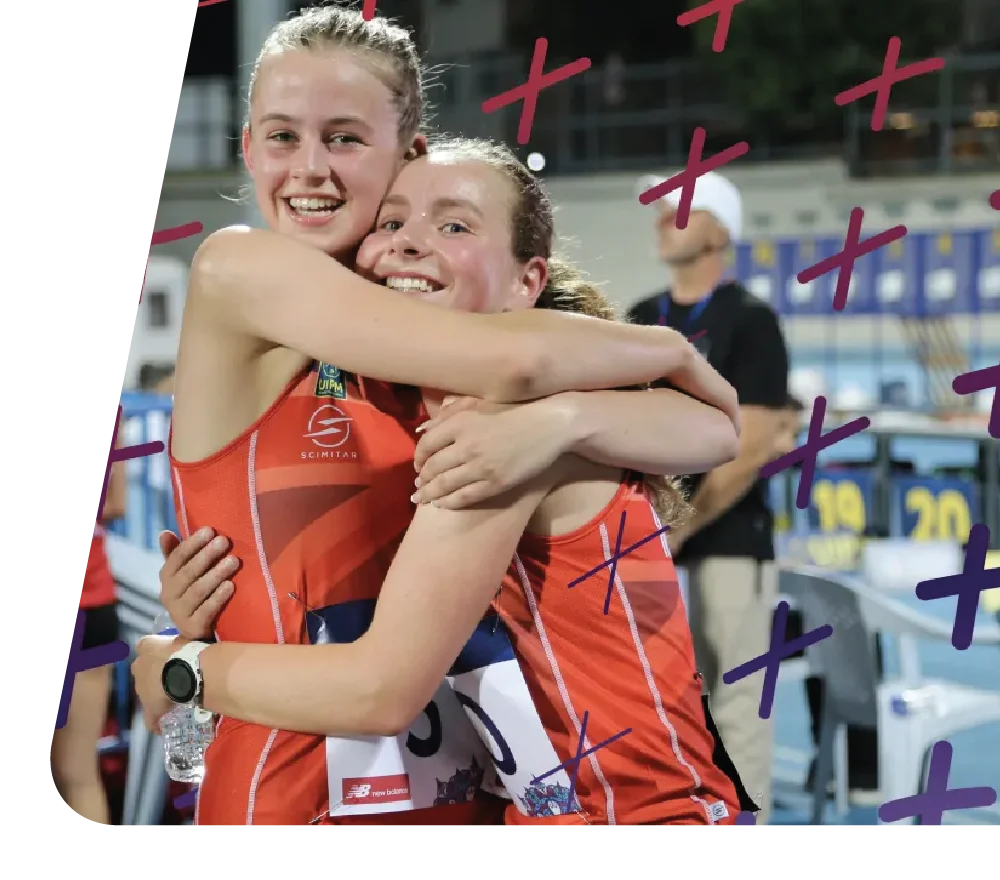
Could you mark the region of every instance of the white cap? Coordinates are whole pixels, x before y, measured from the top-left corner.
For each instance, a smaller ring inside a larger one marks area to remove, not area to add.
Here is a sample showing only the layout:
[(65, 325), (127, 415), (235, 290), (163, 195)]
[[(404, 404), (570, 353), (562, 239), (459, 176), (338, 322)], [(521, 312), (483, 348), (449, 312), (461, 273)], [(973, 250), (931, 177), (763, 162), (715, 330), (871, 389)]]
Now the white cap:
[[(724, 176), (713, 171), (709, 171), (697, 179), (691, 204), (691, 211), (701, 210), (710, 213), (729, 234), (731, 242), (739, 241), (742, 231), (742, 201), (739, 191), (733, 183)], [(669, 179), (651, 174), (639, 179), (637, 186), (639, 195)], [(678, 187), (660, 198), (676, 210), (680, 200), (682, 188)]]

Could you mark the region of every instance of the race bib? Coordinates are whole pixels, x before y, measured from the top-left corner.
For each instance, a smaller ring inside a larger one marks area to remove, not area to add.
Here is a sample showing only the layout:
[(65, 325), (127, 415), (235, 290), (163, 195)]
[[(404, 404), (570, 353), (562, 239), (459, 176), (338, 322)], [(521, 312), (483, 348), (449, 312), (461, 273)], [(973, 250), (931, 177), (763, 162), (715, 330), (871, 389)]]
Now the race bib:
[(451, 669), (447, 679), (472, 724), (489, 750), (496, 771), (509, 797), (521, 813), (529, 817), (560, 815), (580, 809), (576, 797), (569, 801), (571, 780), (567, 772), (556, 768), (562, 763), (552, 746), (539, 717), (503, 624), (491, 613), (479, 626)]
[(489, 756), (450, 688), (443, 683), (432, 701), (407, 732), (396, 737), (326, 738), (326, 752), (332, 817), (396, 812), (470, 802), (482, 784), (485, 772), (490, 766)]
[[(393, 737), (327, 737), (326, 752), (331, 817), (398, 812), (467, 802), (472, 800), (491, 767), (489, 755), (449, 686), (443, 682), (432, 700), (406, 733)], [(310, 612), (307, 616), (310, 639), (314, 644), (353, 642), (367, 630), (374, 612), (375, 600), (357, 600)]]

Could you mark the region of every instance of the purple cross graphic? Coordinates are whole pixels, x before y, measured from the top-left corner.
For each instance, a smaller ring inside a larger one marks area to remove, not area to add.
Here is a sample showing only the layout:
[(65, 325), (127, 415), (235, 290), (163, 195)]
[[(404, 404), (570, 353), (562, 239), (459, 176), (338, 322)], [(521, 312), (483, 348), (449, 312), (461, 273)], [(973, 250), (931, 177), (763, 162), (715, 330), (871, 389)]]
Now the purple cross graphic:
[(781, 661), (798, 652), (831, 636), (833, 632), (832, 626), (826, 624), (786, 643), (785, 637), (789, 607), (788, 601), (780, 601), (775, 610), (769, 650), (763, 654), (723, 674), (723, 684), (733, 684), (761, 669), (766, 670), (758, 714), (761, 719), (769, 719), (773, 706), (775, 692)]
[(622, 551), (621, 544), (626, 521), (626, 512), (622, 511), (615, 547), (615, 551), (611, 559), (602, 563), (568, 584), (568, 588), (573, 588), (606, 567), (610, 568), (608, 587), (603, 614), (608, 615), (610, 608), (611, 596), (614, 589), (618, 561), (641, 546), (653, 540), (663, 533), (669, 530), (669, 526), (663, 527)]
[(571, 784), (568, 792), (566, 806), (567, 812), (575, 810), (575, 790), (579, 769), (579, 765), (582, 759), (630, 733), (632, 729), (628, 728), (618, 733), (585, 751), (583, 750), (586, 743), (586, 732), (589, 716), (589, 712), (584, 711), (577, 748), (575, 756), (543, 774), (532, 779), (530, 784), (535, 785), (554, 773), (572, 766)]
[(887, 802), (878, 808), (879, 819), (884, 822), (894, 822), (904, 818), (920, 817), (920, 824), (941, 825), (945, 812), (991, 806), (997, 802), (997, 791), (989, 787), (947, 788), (953, 753), (952, 745), (946, 741), (938, 741), (932, 748), (926, 792)]
[(795, 450), (772, 461), (761, 468), (760, 474), (762, 478), (769, 478), (797, 463), (802, 463), (800, 478), (796, 498), (796, 505), (800, 510), (808, 507), (818, 454), (838, 442), (864, 430), (870, 426), (870, 418), (861, 417), (841, 426), (826, 434), (821, 433), (826, 410), (826, 398), (820, 394), (815, 400), (806, 443)]
[[(995, 390), (1000, 384), (1000, 364), (959, 375), (953, 381), (952, 386), (954, 391), (961, 396), (972, 394), (991, 388)], [(1000, 409), (995, 392), (988, 424), (988, 432), (992, 438), (1000, 438)]]
[(1000, 569), (985, 569), (985, 560), (990, 538), (989, 528), (983, 524), (976, 524), (971, 527), (966, 547), (963, 573), (944, 576), (921, 582), (916, 586), (916, 597), (924, 602), (954, 596), (958, 596), (951, 642), (954, 648), (961, 651), (969, 648), (973, 641), (976, 615), (981, 593), (1000, 586)]

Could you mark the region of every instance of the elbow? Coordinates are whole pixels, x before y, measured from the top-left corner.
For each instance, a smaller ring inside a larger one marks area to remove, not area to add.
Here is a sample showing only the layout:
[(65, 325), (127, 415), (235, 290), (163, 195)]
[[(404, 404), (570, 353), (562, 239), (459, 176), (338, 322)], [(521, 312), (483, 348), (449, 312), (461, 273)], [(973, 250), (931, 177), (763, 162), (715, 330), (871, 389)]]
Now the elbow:
[(703, 467), (700, 472), (705, 472), (734, 461), (740, 457), (742, 451), (739, 433), (731, 420), (724, 414), (718, 411), (712, 411), (712, 425), (702, 436), (702, 449), (705, 454), (703, 460)]
[(496, 403), (514, 403), (539, 398), (545, 376), (550, 374), (549, 355), (532, 335), (523, 331), (513, 334), (511, 340), (504, 340), (498, 360), (483, 398)]
[(413, 700), (405, 697), (397, 692), (392, 697), (373, 703), (370, 707), (360, 732), (367, 735), (374, 735), (388, 737), (394, 737), (406, 732), (420, 713), (423, 707), (416, 707)]
[(735, 460), (739, 457), (741, 450), (740, 436), (737, 430), (731, 422), (726, 418), (724, 428), (720, 429), (718, 440), (718, 453), (720, 457), (719, 464), (724, 464)]
[(420, 687), (412, 682), (398, 670), (393, 674), (388, 671), (382, 672), (376, 663), (367, 666), (368, 671), (363, 677), (363, 682), (354, 696), (355, 715), (349, 731), (344, 729), (342, 708), (337, 713), (339, 723), (326, 725), (332, 729), (325, 731), (328, 736), (342, 736), (346, 734), (393, 737), (405, 733), (430, 699), (419, 702)]

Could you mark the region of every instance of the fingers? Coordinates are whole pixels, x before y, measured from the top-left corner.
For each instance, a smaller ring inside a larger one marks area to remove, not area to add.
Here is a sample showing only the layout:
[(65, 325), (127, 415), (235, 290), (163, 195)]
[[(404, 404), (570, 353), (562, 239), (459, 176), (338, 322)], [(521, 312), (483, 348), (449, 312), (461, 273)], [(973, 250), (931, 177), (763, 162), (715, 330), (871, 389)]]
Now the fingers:
[[(231, 579), (239, 569), (239, 560), (226, 554), (230, 546), (229, 540), (219, 535), (205, 543), (205, 533), (211, 536), (213, 532), (208, 528), (180, 543), (170, 555), (160, 573), (161, 588), (160, 593), (161, 602), (170, 614), (181, 634), (188, 639), (202, 638), (211, 632), (215, 620), (236, 589)], [(187, 559), (178, 567), (177, 561)]]
[(192, 640), (203, 637), (212, 632), (215, 621), (235, 591), (232, 581), (224, 580), (204, 598), (202, 602), (190, 613), (188, 625), (192, 634)]
[[(178, 584), (183, 584), (182, 593), (201, 578), (219, 573), (213, 571), (217, 565), (223, 562), (231, 544), (228, 539), (222, 536), (217, 536), (196, 553), (178, 572), (177, 577)], [(215, 587), (223, 579), (235, 571), (230, 562), (226, 564), (227, 569), (215, 583)]]
[(423, 470), (428, 460), (437, 453), (454, 443), (456, 435), (461, 426), (456, 424), (430, 422), (426, 424), (428, 428), (417, 444), (414, 459), (415, 470), (419, 472)]
[(159, 536), (159, 546), (165, 562), (171, 553), (175, 550), (180, 543), (179, 537), (170, 531), (162, 531)]
[(475, 409), (483, 403), (480, 399), (472, 397), (446, 397), (436, 415), (423, 424), (416, 430), (421, 433), (434, 426), (444, 423), (454, 416), (463, 412)]
[[(161, 570), (161, 582), (164, 575), (170, 576), (179, 571), (200, 551), (210, 542), (215, 534), (214, 530), (207, 527), (199, 530), (169, 550), (166, 557), (164, 566)], [(164, 548), (164, 534), (176, 538), (171, 532), (161, 534), (160, 540), (161, 552)]]
[(500, 490), (485, 480), (471, 483), (456, 491), (432, 503), (439, 508), (455, 510), (466, 508), (494, 497), (498, 494)]
[(442, 401), (442, 405), (435, 419), (447, 418), (459, 412), (462, 412), (474, 408), (481, 402), (478, 398), (472, 397), (468, 397), (446, 396)]
[(459, 450), (456, 444), (452, 444), (429, 456), (420, 468), (416, 485), (422, 487), (430, 483), (444, 473), (445, 473), (470, 462), (470, 455), (466, 452)]
[[(195, 620), (200, 617), (204, 618), (206, 611), (215, 608), (219, 610), (233, 593), (234, 586), (230, 579), (238, 572), (239, 562), (235, 557), (227, 556), (217, 564), (213, 565), (202, 575), (192, 580), (179, 580), (181, 586), (187, 585), (180, 594), (172, 598), (178, 609), (180, 618), (192, 618), (191, 625), (195, 625)], [(207, 623), (214, 622), (214, 615), (207, 618)]]
[[(464, 464), (440, 475), (426, 485), (422, 485), (413, 496), (415, 503), (434, 503), (438, 506), (454, 509), (491, 497), (505, 490), (503, 482), (491, 474), (484, 474), (482, 466), (477, 464)], [(470, 492), (462, 491), (475, 485), (477, 490)], [(463, 492), (457, 499), (458, 492)]]

